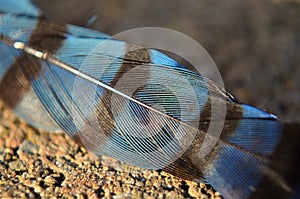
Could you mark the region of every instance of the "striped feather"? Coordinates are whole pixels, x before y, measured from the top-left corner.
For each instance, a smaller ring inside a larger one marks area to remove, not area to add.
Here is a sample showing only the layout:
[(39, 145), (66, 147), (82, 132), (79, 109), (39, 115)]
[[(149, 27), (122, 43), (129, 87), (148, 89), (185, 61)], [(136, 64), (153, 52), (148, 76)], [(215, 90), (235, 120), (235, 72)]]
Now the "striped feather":
[[(248, 105), (238, 103), (213, 82), (202, 76), (186, 69), (164, 54), (154, 50), (112, 39), (108, 35), (87, 29), (70, 25), (58, 25), (39, 18), (39, 11), (30, 2), (25, 0), (17, 6), (10, 0), (0, 0), (0, 82), (0, 98), (21, 117), (33, 126), (52, 131), (61, 129), (74, 139), (82, 143), (95, 154), (111, 156), (128, 164), (148, 169), (162, 169), (182, 178), (197, 181), (209, 182), (227, 198), (287, 198), (299, 196), (299, 143), (298, 125), (282, 125), (274, 115)], [(200, 156), (200, 149), (203, 144), (209, 124), (215, 122), (211, 118), (212, 103), (220, 105), (216, 110), (221, 110), (221, 104), (226, 104), (226, 119), (220, 138), (210, 137), (217, 140), (216, 145), (204, 158)]]

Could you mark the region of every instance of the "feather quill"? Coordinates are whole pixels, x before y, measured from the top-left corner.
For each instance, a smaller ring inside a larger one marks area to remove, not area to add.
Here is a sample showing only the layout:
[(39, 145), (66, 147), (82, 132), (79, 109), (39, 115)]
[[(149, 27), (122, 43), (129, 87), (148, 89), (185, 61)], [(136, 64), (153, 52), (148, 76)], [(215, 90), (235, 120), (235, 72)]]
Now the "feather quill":
[[(186, 69), (167, 56), (155, 50), (111, 39), (108, 35), (87, 29), (70, 25), (58, 25), (40, 18), (38, 9), (29, 1), (24, 0), (15, 7), (16, 1), (0, 0), (0, 53), (0, 99), (31, 125), (51, 131), (62, 130), (96, 154), (110, 156), (128, 164), (147, 169), (161, 169), (184, 179), (209, 182), (227, 198), (290, 198), (299, 196), (300, 161), (298, 152), (300, 148), (298, 142), (300, 136), (298, 125), (282, 125), (274, 115), (238, 102), (215, 83), (200, 75)], [(209, 124), (217, 121), (211, 121), (211, 103), (219, 104), (218, 110), (222, 110), (221, 105), (226, 105), (226, 118), (221, 137), (217, 138), (206, 134)], [(218, 140), (213, 149), (203, 158), (199, 155), (201, 147), (204, 143), (205, 135)], [(96, 49), (100, 44), (102, 49)]]

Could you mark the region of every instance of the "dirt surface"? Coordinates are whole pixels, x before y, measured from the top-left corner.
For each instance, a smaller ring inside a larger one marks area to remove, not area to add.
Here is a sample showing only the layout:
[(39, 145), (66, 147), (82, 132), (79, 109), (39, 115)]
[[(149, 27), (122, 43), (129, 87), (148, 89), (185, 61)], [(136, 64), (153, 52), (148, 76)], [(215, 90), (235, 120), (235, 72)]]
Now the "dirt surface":
[[(45, 9), (55, 20), (83, 24), (93, 14), (98, 14), (99, 20), (89, 26), (109, 34), (114, 34), (132, 28), (148, 26), (156, 26), (174, 29), (189, 35), (201, 43), (212, 56), (219, 68), (224, 79), (226, 89), (238, 97), (240, 101), (265, 109), (277, 115), (284, 121), (300, 123), (300, 81), (300, 2), (295, 0), (250, 1), (225, 0), (221, 2), (216, 0), (206, 1), (185, 1), (181, 0), (165, 1), (154, 0), (148, 1), (118, 0), (110, 0), (96, 1), (90, 5), (86, 5), (87, 1), (81, 2), (77, 0), (76, 14), (71, 15), (73, 9), (67, 9), (70, 4), (67, 0), (63, 2), (52, 0), (50, 4), (44, 3)], [(35, 198), (39, 197), (92, 198), (193, 198), (219, 198), (218, 193), (214, 191), (208, 186), (180, 179), (163, 172), (149, 171), (138, 173), (121, 172), (105, 166), (100, 159), (77, 145), (67, 135), (41, 131), (31, 127), (18, 118), (1, 103), (0, 108), (0, 198)]]
[(36, 198), (40, 197), (45, 198), (55, 197), (74, 198), (163, 198), (207, 198), (213, 195), (218, 198), (218, 192), (213, 191), (211, 187), (193, 182), (183, 180), (172, 176), (164, 172), (151, 171), (131, 172), (133, 173), (119, 171), (108, 167), (100, 161), (100, 158), (88, 152), (86, 149), (75, 144), (69, 137), (62, 133), (52, 133), (40, 131), (27, 125), (24, 121), (20, 120), (0, 103), (0, 198)]

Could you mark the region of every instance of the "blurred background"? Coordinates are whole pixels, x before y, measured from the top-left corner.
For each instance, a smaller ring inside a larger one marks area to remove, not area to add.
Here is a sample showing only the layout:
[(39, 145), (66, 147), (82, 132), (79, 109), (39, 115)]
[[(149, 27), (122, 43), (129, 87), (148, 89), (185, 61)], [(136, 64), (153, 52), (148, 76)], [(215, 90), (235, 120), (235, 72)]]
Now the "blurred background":
[[(163, 0), (140, 1), (132, 0), (63, 0), (35, 0), (49, 19), (62, 23), (70, 23), (80, 25), (85, 25), (89, 27), (111, 35), (133, 28), (150, 26), (174, 29), (188, 35), (204, 46), (217, 65), (222, 75), (226, 89), (237, 97), (240, 101), (269, 111), (279, 116), (283, 121), (292, 122), (300, 122), (300, 20), (300, 0), (262, 0), (258, 1), (248, 0), (225, 0), (221, 1), (215, 0)], [(93, 23), (87, 24), (88, 19), (95, 14), (99, 18)]]

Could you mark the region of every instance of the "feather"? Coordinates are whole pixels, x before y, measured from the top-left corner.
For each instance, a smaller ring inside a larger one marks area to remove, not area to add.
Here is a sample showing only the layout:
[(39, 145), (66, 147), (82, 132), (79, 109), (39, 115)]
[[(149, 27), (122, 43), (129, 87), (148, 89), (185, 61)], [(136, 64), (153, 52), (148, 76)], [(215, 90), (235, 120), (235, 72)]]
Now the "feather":
[[(5, 0), (0, 0), (0, 63), (0, 99), (31, 125), (51, 131), (62, 130), (75, 140), (81, 143), (95, 154), (109, 156), (131, 165), (148, 169), (162, 169), (176, 176), (197, 182), (202, 181), (210, 183), (226, 198), (287, 198), (299, 196), (299, 152), (299, 125), (282, 125), (275, 116), (264, 111), (239, 102), (212, 81), (185, 68), (166, 55), (155, 50), (112, 39), (106, 34), (83, 28), (70, 25), (57, 25), (39, 17), (39, 12), (30, 2), (25, 0), (17, 7)], [(218, 122), (219, 118), (212, 120), (212, 104), (217, 104), (216, 111), (222, 111), (222, 105), (226, 105), (226, 117), (221, 137), (216, 137), (207, 133), (209, 125)], [(207, 138), (216, 140), (216, 144), (205, 157), (201, 157), (201, 149)], [(28, 10), (27, 4), (33, 8)]]

